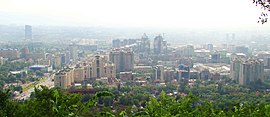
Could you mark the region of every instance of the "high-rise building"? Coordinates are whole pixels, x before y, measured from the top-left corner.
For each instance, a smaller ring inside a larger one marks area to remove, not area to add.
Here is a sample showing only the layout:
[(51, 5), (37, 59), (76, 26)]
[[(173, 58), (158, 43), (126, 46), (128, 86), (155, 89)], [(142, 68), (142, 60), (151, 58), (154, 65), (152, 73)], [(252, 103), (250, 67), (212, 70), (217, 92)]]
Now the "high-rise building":
[(64, 88), (64, 89), (68, 88), (72, 86), (74, 82), (74, 69), (72, 68), (67, 68), (63, 70), (62, 70), (55, 74), (54, 81), (54, 85), (57, 87)]
[(54, 83), (55, 81), (55, 86), (63, 88), (67, 88), (71, 87), (74, 83), (81, 83), (85, 81), (87, 81), (91, 83), (97, 79), (105, 79), (109, 80), (115, 78), (116, 78), (116, 69), (114, 64), (107, 61), (107, 60), (104, 56), (96, 55), (96, 56), (89, 60), (76, 65), (74, 68), (65, 68), (64, 70), (60, 70), (60, 71), (56, 73)]
[(65, 66), (66, 64), (66, 54), (65, 53), (61, 53), (60, 55), (61, 61), (61, 67)]
[(232, 61), (230, 67), (230, 75), (232, 79), (233, 80), (237, 82), (235, 83), (239, 83), (239, 78), (240, 70), (240, 66), (242, 61), (240, 59), (236, 59)]
[(116, 65), (116, 69), (117, 73), (123, 72), (132, 71), (134, 67), (134, 54), (132, 50), (128, 48), (124, 48), (120, 49), (112, 49), (109, 55), (109, 60), (112, 62)]
[(212, 51), (213, 51), (213, 44), (207, 44), (207, 45), (206, 49)]
[(259, 52), (254, 56), (257, 56), (258, 59), (263, 59), (264, 65), (264, 66), (266, 69), (270, 69), (270, 52), (264, 51), (260, 52)]
[(214, 53), (212, 54), (211, 55), (211, 62), (214, 63), (220, 63), (221, 55), (218, 53)]
[(61, 66), (62, 64), (61, 59), (62, 61), (61, 56), (62, 55), (54, 55), (52, 59), (51, 60), (51, 64), (54, 70), (55, 69), (59, 69), (63, 66)]
[(74, 63), (78, 58), (78, 47), (75, 45), (71, 45), (69, 46), (70, 56), (70, 60), (71, 58)]
[(76, 83), (80, 83), (85, 80), (85, 79), (86, 75), (85, 77), (86, 73), (84, 73), (84, 67), (78, 66), (77, 65), (74, 69), (74, 82)]
[(28, 25), (25, 25), (25, 40), (32, 40), (32, 26)]
[(157, 65), (155, 68), (155, 80), (157, 80), (161, 82), (165, 82), (164, 77), (164, 66), (162, 65)]
[(185, 79), (190, 79), (190, 67), (183, 64), (180, 64), (178, 67), (177, 71), (177, 75), (176, 75), (178, 79), (178, 81), (179, 81), (184, 78)]
[(264, 77), (264, 66), (263, 61), (259, 59), (255, 59), (241, 60), (238, 59), (233, 61), (231, 67), (231, 75), (232, 79), (236, 81), (236, 83), (238, 83), (242, 85), (247, 85), (252, 82), (261, 81), (263, 81)]
[(91, 82), (95, 81), (97, 79), (105, 77), (110, 78), (115, 78), (116, 76), (116, 72), (115, 65), (107, 61), (106, 57), (105, 56), (97, 55), (87, 62), (84, 62), (81, 66), (83, 69), (83, 75), (81, 76), (85, 77), (82, 79)]
[(157, 54), (161, 54), (163, 51), (163, 44), (164, 46), (163, 39), (163, 38), (160, 34), (158, 37), (157, 35), (154, 39), (154, 53)]
[(147, 35), (146, 36), (145, 32), (141, 39), (140, 47), (139, 48), (139, 52), (147, 53), (148, 55), (150, 52), (150, 41)]
[(255, 82), (260, 80), (263, 81), (264, 77), (264, 68), (263, 61), (259, 60), (249, 60), (247, 61), (246, 61), (242, 64), (240, 66), (240, 73), (239, 78), (240, 76), (239, 83), (239, 84), (243, 85), (247, 85), (251, 82)]
[(165, 82), (172, 82), (170, 81), (174, 80), (175, 76), (174, 78), (175, 74), (175, 73), (173, 69), (169, 68), (165, 68), (164, 71), (164, 78)]
[(105, 77), (103, 75), (105, 71), (104, 72), (104, 67), (106, 62), (105, 58), (98, 55), (96, 55), (92, 63), (93, 77), (98, 78), (102, 77), (101, 76)]
[(187, 58), (188, 57), (193, 57), (194, 53), (194, 46), (192, 45), (187, 45), (186, 49), (184, 51), (186, 52), (184, 52)]
[(71, 52), (67, 51), (65, 53), (65, 63), (66, 65), (70, 63), (70, 53)]

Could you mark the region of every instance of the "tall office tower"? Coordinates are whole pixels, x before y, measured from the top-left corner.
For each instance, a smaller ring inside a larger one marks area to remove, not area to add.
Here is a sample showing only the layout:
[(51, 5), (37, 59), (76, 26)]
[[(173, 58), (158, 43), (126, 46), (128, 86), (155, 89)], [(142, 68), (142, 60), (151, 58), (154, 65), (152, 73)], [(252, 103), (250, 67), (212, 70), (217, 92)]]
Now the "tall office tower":
[(212, 51), (213, 51), (213, 44), (207, 44), (207, 45), (206, 49)]
[(78, 59), (78, 47), (75, 45), (70, 45), (69, 47), (70, 55), (70, 60), (71, 58), (73, 63), (74, 62)]
[(61, 53), (60, 55), (61, 61), (61, 67), (64, 67), (66, 64), (66, 54), (65, 53)]
[(70, 53), (71, 52), (67, 51), (65, 53), (65, 63), (66, 65), (70, 63)]
[(220, 63), (221, 58), (221, 54), (219, 53), (214, 53), (212, 54), (211, 55), (211, 63)]
[(123, 48), (125, 49), (112, 49), (109, 55), (109, 60), (115, 64), (117, 73), (129, 71), (132, 71), (134, 67), (134, 54), (132, 50), (128, 48)]
[(51, 60), (51, 64), (54, 70), (55, 69), (61, 69), (62, 61), (61, 63), (62, 57), (61, 59), (61, 54), (59, 55), (54, 55), (52, 59)]
[(157, 65), (155, 69), (155, 80), (159, 80), (160, 82), (164, 82), (164, 66), (162, 65)]
[(251, 82), (255, 82), (259, 80), (263, 81), (264, 77), (264, 68), (263, 61), (257, 60), (248, 60), (244, 62), (240, 65), (240, 67), (239, 84), (243, 85), (247, 85)]
[(249, 83), (259, 81), (263, 81), (264, 77), (264, 66), (263, 61), (256, 59), (250, 59), (246, 60), (234, 60), (231, 67), (231, 73), (232, 79), (236, 81), (238, 83), (242, 85), (248, 85)]
[(185, 48), (186, 54), (185, 53), (186, 57), (193, 57), (194, 53), (194, 46), (192, 45), (187, 45), (186, 50)]
[(157, 35), (154, 39), (154, 53), (157, 54), (161, 54), (163, 51), (163, 44), (164, 46), (163, 38), (160, 34), (158, 37)]
[(230, 76), (232, 79), (233, 80), (237, 83), (239, 83), (239, 79), (240, 71), (241, 60), (240, 59), (236, 59), (232, 61), (230, 67)]
[(163, 41), (162, 45), (163, 43), (162, 48), (162, 53), (167, 53), (167, 49), (168, 49), (167, 45), (167, 41)]
[(138, 51), (149, 54), (150, 52), (150, 41), (147, 35), (146, 36), (145, 32), (141, 39), (141, 43), (140, 50)]
[(25, 25), (25, 40), (32, 40), (32, 26), (28, 25)]

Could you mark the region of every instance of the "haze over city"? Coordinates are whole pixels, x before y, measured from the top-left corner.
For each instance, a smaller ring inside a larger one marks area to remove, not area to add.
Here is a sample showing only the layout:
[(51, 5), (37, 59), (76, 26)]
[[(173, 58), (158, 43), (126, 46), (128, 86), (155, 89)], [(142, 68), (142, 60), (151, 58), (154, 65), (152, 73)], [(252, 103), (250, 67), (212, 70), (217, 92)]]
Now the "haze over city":
[(270, 0), (75, 0), (0, 0), (0, 117), (90, 117), (94, 116), (123, 117), (208, 117), (270, 117), (270, 25), (268, 21), (268, 15), (270, 11)]

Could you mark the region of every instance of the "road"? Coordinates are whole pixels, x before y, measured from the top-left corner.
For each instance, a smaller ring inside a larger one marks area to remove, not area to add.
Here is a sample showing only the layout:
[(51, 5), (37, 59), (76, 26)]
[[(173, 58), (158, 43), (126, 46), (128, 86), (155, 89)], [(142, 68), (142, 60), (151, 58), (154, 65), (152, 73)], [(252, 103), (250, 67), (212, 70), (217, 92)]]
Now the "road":
[[(50, 88), (53, 88), (54, 86), (54, 82), (52, 80), (54, 76), (54, 74), (49, 76), (48, 76), (45, 81), (42, 81), (40, 82), (36, 85), (34, 86), (37, 87), (42, 86), (40, 85), (46, 86)], [(33, 87), (29, 89), (28, 90), (23, 92), (17, 96), (16, 95), (15, 99), (22, 100), (30, 98), (31, 93), (34, 92), (34, 87)]]

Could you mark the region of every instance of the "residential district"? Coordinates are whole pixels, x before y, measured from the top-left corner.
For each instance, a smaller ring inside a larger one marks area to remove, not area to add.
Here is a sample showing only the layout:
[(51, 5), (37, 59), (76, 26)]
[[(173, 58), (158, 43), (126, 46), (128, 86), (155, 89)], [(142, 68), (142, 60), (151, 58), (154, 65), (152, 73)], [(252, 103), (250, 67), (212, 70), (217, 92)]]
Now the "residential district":
[[(21, 68), (11, 69), (5, 77), (9, 77), (3, 84), (3, 88), (17, 87), (20, 86), (22, 90), (14, 90), (13, 94), (15, 99), (28, 99), (36, 86), (44, 85), (50, 88), (55, 87), (59, 87), (63, 89), (72, 89), (76, 92), (82, 92), (85, 88), (91, 89), (95, 84), (99, 83), (111, 87), (117, 87), (132, 84), (139, 86), (147, 86), (151, 85), (164, 86), (168, 84), (173, 84), (179, 86), (181, 82), (188, 82), (188, 85), (193, 86), (196, 80), (207, 81), (212, 81), (218, 83), (223, 82), (228, 79), (232, 80), (235, 83), (245, 86), (251, 85), (252, 83), (269, 81), (270, 75), (270, 49), (263, 49), (258, 45), (254, 44), (248, 45), (218, 44), (207, 43), (203, 44), (174, 45), (166, 41), (163, 33), (151, 38), (144, 34), (139, 38), (132, 39), (128, 38), (112, 39), (111, 42), (102, 41), (97, 39), (74, 39), (64, 44), (56, 43), (52, 46), (33, 41), (32, 30), (32, 26), (26, 24), (25, 29), (25, 41), (14, 44), (11, 43), (1, 47), (0, 54), (0, 61), (2, 66), (8, 63), (22, 63), (27, 64)], [(226, 37), (233, 40), (236, 34), (227, 34)], [(10, 78), (16, 79), (11, 82)]]

